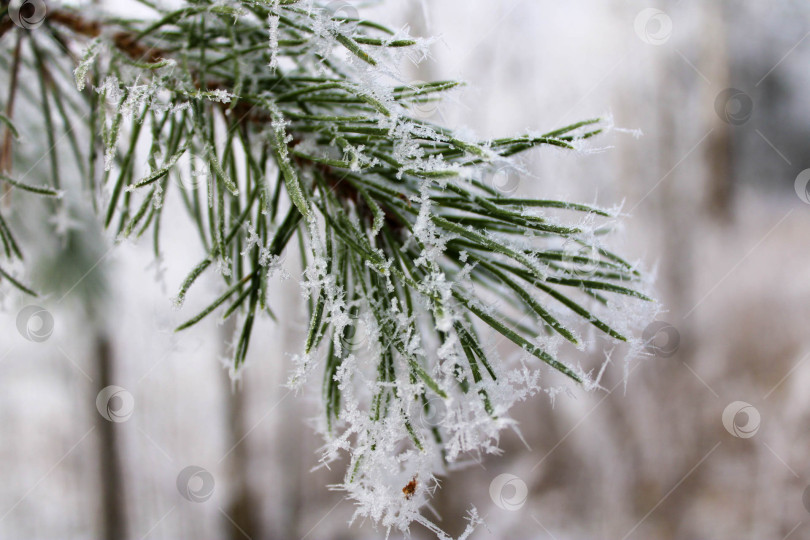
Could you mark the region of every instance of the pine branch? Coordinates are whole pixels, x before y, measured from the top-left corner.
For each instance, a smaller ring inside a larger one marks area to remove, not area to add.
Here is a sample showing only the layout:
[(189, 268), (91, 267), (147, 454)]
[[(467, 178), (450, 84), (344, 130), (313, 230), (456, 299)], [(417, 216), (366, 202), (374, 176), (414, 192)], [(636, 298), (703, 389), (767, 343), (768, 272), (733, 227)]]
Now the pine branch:
[[(109, 200), (94, 200), (106, 226), (119, 238), (151, 232), (157, 256), (164, 213), (181, 206), (198, 231), (205, 255), (181, 284), (176, 300), (180, 305), (201, 275), (219, 268), (224, 290), (204, 309), (177, 328), (187, 329), (220, 309), (223, 317), (241, 317), (233, 367), (244, 364), (256, 318), (263, 311), (273, 316), (267, 293), (285, 252), (300, 246), (310, 323), (290, 386), (300, 388), (323, 355), (324, 427), (329, 444), (326, 459), (333, 459), (338, 449), (351, 448), (353, 461), (343, 486), (361, 503), (358, 511), (388, 526), (407, 527), (427, 498), (429, 478), (461, 453), (489, 449), (512, 402), (538, 390), (536, 376), (512, 370), (488, 348), (478, 329), (488, 328), (573, 381), (593, 384), (582, 369), (552, 354), (558, 340), (581, 346), (577, 325), (591, 325), (618, 343), (630, 338), (605, 317), (622, 298), (645, 301), (638, 270), (602, 245), (599, 220), (615, 217), (612, 212), (578, 203), (508, 197), (492, 179), (494, 170), (516, 171), (509, 157), (539, 146), (573, 150), (603, 130), (598, 120), (587, 120), (543, 133), (473, 141), (418, 116), (418, 109), (459, 85), (454, 80), (390, 85), (381, 82), (396, 74), (391, 67), (401, 55), (422, 52), (427, 43), (358, 17), (335, 16), (316, 4), (296, 0), (196, 2), (172, 10), (143, 1), (155, 16), (142, 20), (90, 16), (55, 7), (37, 31), (16, 30), (14, 61), (0, 61), (0, 68), (11, 82), (1, 122), (8, 142), (16, 133), (11, 109), (16, 91), (33, 77), (40, 86), (39, 99), (29, 104), (41, 110), (52, 154), (49, 183), (38, 186), (15, 178), (3, 142), (4, 188), (54, 196), (59, 194), (62, 154), (68, 150), (87, 176), (91, 193), (109, 192)], [(387, 453), (399, 439), (410, 441), (413, 452), (399, 455), (407, 477), (423, 476), (412, 498), (384, 481)], [(425, 426), (417, 420), (438, 406), (453, 409), (446, 424)], [(21, 258), (20, 250), (0, 216), (0, 236), (7, 259)], [(53, 138), (57, 119), (72, 127), (67, 143)], [(475, 414), (489, 420), (464, 429), (464, 419)], [(32, 291), (0, 268), (0, 275), (27, 293)], [(74, 128), (88, 134), (89, 147), (74, 133)]]

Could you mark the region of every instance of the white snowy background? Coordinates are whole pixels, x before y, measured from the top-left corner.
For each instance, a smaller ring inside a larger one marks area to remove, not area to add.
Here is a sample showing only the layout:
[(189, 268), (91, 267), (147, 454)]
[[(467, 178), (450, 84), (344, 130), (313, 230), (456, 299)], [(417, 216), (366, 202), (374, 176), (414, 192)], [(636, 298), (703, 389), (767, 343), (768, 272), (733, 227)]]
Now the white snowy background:
[[(625, 205), (623, 252), (656, 268), (658, 297), (667, 309), (659, 318), (676, 328), (680, 345), (672, 356), (648, 358), (636, 363), (624, 388), (621, 365), (610, 367), (603, 381), (609, 392), (575, 392), (552, 403), (540, 395), (514, 410), (526, 445), (512, 431), (502, 435), (503, 454), (446, 476), (432, 504), (446, 532), (460, 534), (468, 506), (475, 505), (486, 522), (472, 538), (612, 539), (794, 539), (810, 537), (810, 462), (810, 337), (807, 330), (810, 317), (810, 206), (797, 195), (793, 182), (810, 164), (810, 70), (810, 6), (796, 1), (686, 2), (508, 0), (419, 2), (392, 0), (364, 12), (393, 26), (409, 25), (414, 34), (439, 36), (431, 59), (419, 67), (404, 66), (412, 79), (458, 78), (468, 82), (432, 119), (488, 137), (536, 129), (548, 130), (585, 118), (610, 115), (616, 127), (643, 131), (641, 139), (619, 129), (593, 142), (602, 152), (582, 154), (540, 149), (523, 158), (531, 173), (519, 183), (519, 195)], [(95, 397), (100, 389), (97, 344), (107, 336), (111, 345), (112, 381), (135, 397), (132, 417), (114, 425), (124, 478), (119, 493), (128, 538), (271, 539), (383, 538), (386, 532), (359, 522), (347, 527), (354, 505), (326, 486), (341, 480), (342, 467), (313, 472), (321, 443), (307, 424), (316, 404), (284, 388), (291, 354), (300, 351), (305, 320), (295, 256), (284, 261), (291, 278), (275, 277), (274, 307), (281, 324), (259, 323), (237, 393), (221, 363), (231, 331), (212, 318), (178, 335), (171, 330), (216, 295), (213, 276), (176, 312), (169, 301), (191, 265), (201, 258), (194, 233), (179, 216), (164, 241), (166, 272), (157, 280), (149, 245), (94, 244), (96, 266), (72, 290), (70, 284), (36, 302), (54, 316), (54, 333), (44, 342), (27, 341), (17, 329), (16, 316), (31, 301), (7, 295), (0, 319), (0, 538), (98, 538), (101, 534), (102, 443)], [(206, 468), (215, 480), (212, 498), (198, 504), (179, 496), (177, 473), (191, 464)], [(58, 281), (67, 264), (44, 247), (33, 257), (44, 279)], [(90, 319), (80, 300), (106, 282), (98, 318)], [(752, 406), (736, 422), (723, 426), (723, 411), (736, 400)], [(743, 92), (730, 102), (717, 97), (728, 87)], [(431, 538), (430, 533), (414, 525), (412, 538)], [(749, 428), (746, 438), (733, 436), (734, 426)], [(30, 222), (30, 230), (55, 226)]]

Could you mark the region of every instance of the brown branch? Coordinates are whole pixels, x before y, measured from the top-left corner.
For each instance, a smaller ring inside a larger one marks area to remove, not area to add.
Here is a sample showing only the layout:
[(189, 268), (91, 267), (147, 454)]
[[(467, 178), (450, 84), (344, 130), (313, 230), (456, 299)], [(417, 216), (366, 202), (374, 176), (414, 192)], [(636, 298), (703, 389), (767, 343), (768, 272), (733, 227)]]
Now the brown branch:
[(99, 21), (93, 20), (88, 20), (73, 12), (65, 10), (55, 10), (49, 13), (47, 21), (50, 23), (55, 23), (66, 27), (75, 33), (92, 38), (98, 37), (101, 33), (102, 25)]
[[(166, 57), (170, 56), (167, 52), (158, 48), (147, 46), (139, 42), (134, 34), (126, 31), (118, 31), (112, 35), (112, 42), (119, 50), (133, 60), (140, 62), (145, 61), (151, 63), (155, 63)], [(105, 23), (100, 21), (87, 19), (74, 12), (65, 10), (56, 10), (48, 15), (48, 21), (65, 27), (77, 34), (91, 38), (95, 38), (101, 35)]]
[[(147, 46), (139, 42), (133, 33), (122, 31), (112, 34), (112, 42), (120, 51), (135, 61), (145, 61), (151, 63), (155, 63), (168, 56), (167, 52), (157, 48)], [(102, 21), (86, 19), (74, 12), (65, 10), (56, 10), (48, 15), (48, 21), (65, 27), (77, 34), (91, 38), (95, 38), (101, 35), (104, 25)]]
[[(135, 61), (155, 63), (166, 57), (170, 56), (167, 52), (158, 48), (147, 46), (138, 41), (134, 34), (126, 31), (118, 31), (112, 35), (112, 42), (120, 51)], [(95, 38), (101, 35), (105, 22), (87, 19), (72, 11), (64, 10), (55, 10), (49, 14), (48, 21), (65, 27), (77, 34), (91, 38)]]
[(14, 24), (10, 18), (6, 17), (0, 21), (0, 38), (2, 38), (9, 30), (13, 28)]

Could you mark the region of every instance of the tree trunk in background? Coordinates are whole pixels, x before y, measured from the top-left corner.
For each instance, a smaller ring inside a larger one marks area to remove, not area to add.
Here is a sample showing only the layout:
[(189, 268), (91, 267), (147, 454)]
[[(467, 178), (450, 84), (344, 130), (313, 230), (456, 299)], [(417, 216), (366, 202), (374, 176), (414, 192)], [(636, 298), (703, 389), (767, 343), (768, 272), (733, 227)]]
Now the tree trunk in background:
[[(245, 413), (246, 405), (245, 388), (233, 388), (231, 379), (223, 369), (222, 376), (225, 387), (226, 418), (227, 422), (226, 431), (227, 435), (226, 448), (233, 449), (227, 458), (229, 463), (229, 482), (232, 487), (231, 498), (226, 508), (227, 516), (232, 522), (227, 520), (226, 529), (230, 540), (244, 540), (248, 538), (255, 540), (263, 538), (259, 519), (260, 513), (257, 503), (258, 499), (252, 491), (250, 485), (250, 461), (247, 442), (242, 440), (245, 435)], [(221, 333), (224, 353), (227, 344), (234, 336), (236, 317), (231, 317), (222, 326)]]
[[(709, 138), (705, 158), (708, 168), (708, 180), (706, 201), (709, 217), (727, 223), (732, 217), (731, 199), (733, 195), (733, 187), (731, 179), (732, 169), (731, 125), (722, 121), (715, 112), (713, 107), (709, 107), (707, 112), (710, 122), (715, 128)], [(702, 50), (703, 64), (709, 67), (708, 73), (712, 84), (706, 92), (714, 94), (706, 96), (705, 102), (713, 105), (717, 93), (730, 85), (730, 81), (727, 49), (727, 31), (724, 19), (725, 1), (704, 3), (704, 28)]]
[[(101, 477), (101, 501), (103, 525), (103, 537), (108, 540), (123, 540), (128, 539), (124, 500), (123, 473), (121, 463), (121, 455), (118, 448), (116, 429), (119, 424), (106, 420), (98, 414), (98, 425), (101, 441), (99, 449), (99, 457)], [(100, 388), (105, 388), (113, 384), (113, 355), (109, 338), (100, 330), (95, 337), (95, 351), (97, 370), (99, 374)]]
[[(294, 396), (291, 396), (281, 404), (280, 418), (291, 418), (288, 422), (280, 421), (283, 437), (277, 450), (282, 455), (287, 466), (283, 468), (281, 483), (283, 488), (281, 500), (282, 512), (282, 522), (279, 527), (282, 538), (299, 538), (308, 532), (302, 525), (302, 508), (304, 504), (302, 484), (308, 481), (309, 471), (303, 461), (307, 455), (315, 456), (314, 450), (310, 447), (302, 447), (302, 430), (305, 426), (300, 411), (295, 410), (303, 405), (296, 402)], [(316, 528), (310, 537), (314, 538), (318, 537)]]
[[(658, 143), (658, 173), (656, 179), (663, 179), (653, 199), (659, 222), (662, 227), (662, 284), (667, 290), (666, 304), (672, 313), (671, 317), (680, 317), (691, 308), (694, 292), (694, 265), (695, 231), (703, 214), (694, 206), (699, 200), (692, 195), (697, 187), (696, 182), (687, 171), (689, 146), (685, 146), (684, 141), (698, 141), (702, 135), (680, 122), (678, 116), (682, 114), (678, 108), (688, 90), (671, 84), (670, 79), (679, 75), (682, 60), (673, 54), (662, 54), (659, 63), (660, 74), (657, 78), (658, 105), (657, 109)], [(685, 320), (677, 323), (682, 334), (686, 333)], [(686, 343), (682, 342), (679, 354), (687, 357), (685, 349)]]
[[(302, 400), (297, 400), (295, 394), (284, 397), (291, 390), (277, 386), (278, 409), (276, 427), (280, 436), (274, 450), (284, 463), (279, 469), (279, 486), (281, 495), (280, 522), (276, 530), (282, 539), (302, 538), (305, 534), (310, 539), (319, 538), (323, 533), (310, 525), (305, 525), (308, 510), (304, 486), (312, 481), (310, 469), (316, 456), (314, 448), (303, 444), (304, 436), (303, 431), (309, 429), (304, 420), (313, 413)], [(302, 309), (300, 289), (296, 283), (291, 287), (289, 281), (278, 288), (277, 299), (281, 306), (281, 312), (287, 314), (289, 321), (298, 320), (296, 314)], [(301, 349), (303, 337), (299, 330), (300, 326), (290, 322), (285, 329), (278, 351), (296, 351)], [(280, 371), (281, 382), (285, 381), (290, 367), (286, 354), (281, 353), (277, 361)], [(294, 276), (303, 272), (303, 266), (289, 264), (287, 267)], [(290, 254), (287, 260), (292, 263), (294, 251), (288, 247)], [(329, 509), (333, 504), (325, 505)]]

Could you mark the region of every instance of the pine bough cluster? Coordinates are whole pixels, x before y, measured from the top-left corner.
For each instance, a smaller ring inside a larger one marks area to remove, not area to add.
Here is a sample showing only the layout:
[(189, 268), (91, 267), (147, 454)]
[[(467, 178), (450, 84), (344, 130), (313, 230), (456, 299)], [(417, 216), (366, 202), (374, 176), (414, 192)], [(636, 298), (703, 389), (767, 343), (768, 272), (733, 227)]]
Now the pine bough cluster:
[[(180, 328), (187, 328), (216, 311), (240, 321), (233, 361), (236, 370), (245, 360), (255, 319), (262, 311), (274, 316), (266, 296), (285, 252), (300, 251), (310, 325), (288, 384), (296, 389), (319, 377), (324, 407), (319, 424), (326, 439), (324, 465), (348, 453), (349, 462), (342, 488), (357, 502), (357, 516), (405, 531), (414, 520), (443, 535), (421, 512), (437, 485), (436, 476), (456, 463), (497, 451), (498, 431), (512, 424), (507, 412), (516, 401), (552, 388), (539, 385), (543, 363), (588, 388), (598, 387), (598, 377), (557, 357), (568, 342), (581, 349), (594, 338), (639, 348), (630, 335), (646, 298), (637, 268), (605, 248), (600, 241), (616, 212), (561, 201), (509, 198), (493, 180), (494, 171), (513, 170), (510, 156), (544, 144), (572, 150), (603, 129), (594, 119), (545, 133), (479, 141), (426, 121), (417, 112), (457, 85), (451, 81), (406, 83), (395, 68), (405, 58), (416, 62), (425, 56), (428, 42), (358, 17), (349, 4), (280, 0), (194, 1), (174, 10), (141, 0), (155, 15), (140, 21), (52, 8), (38, 29), (21, 30), (12, 25), (14, 4), (3, 6), (1, 70), (9, 85), (2, 121), (5, 135), (0, 164), (4, 192), (20, 190), (55, 197), (48, 208), (57, 213), (62, 187), (58, 160), (73, 160), (106, 226), (120, 239), (151, 234), (158, 258), (164, 209), (183, 206), (198, 230), (205, 256), (189, 273), (176, 298), (179, 305), (203, 272), (218, 271), (223, 281), (223, 294)], [(47, 126), (52, 175), (40, 184), (13, 177), (14, 101), (31, 100)], [(23, 258), (9, 227), (0, 214), (0, 238), (7, 262)], [(16, 265), (0, 265), (1, 277), (29, 294)], [(500, 357), (497, 346), (505, 340), (517, 345), (512, 355)], [(69, 128), (63, 141), (54, 139), (58, 123)]]

